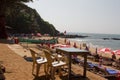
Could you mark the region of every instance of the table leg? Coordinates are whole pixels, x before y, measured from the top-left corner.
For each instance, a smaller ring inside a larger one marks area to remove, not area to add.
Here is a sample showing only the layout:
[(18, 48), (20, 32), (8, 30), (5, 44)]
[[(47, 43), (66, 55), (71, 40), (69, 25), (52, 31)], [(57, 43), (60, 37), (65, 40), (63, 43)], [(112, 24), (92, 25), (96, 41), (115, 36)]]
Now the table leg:
[(68, 76), (68, 80), (71, 80), (71, 54), (69, 54), (69, 66), (68, 64), (69, 68), (68, 70), (69, 70)]
[(83, 77), (86, 77), (87, 65), (87, 56), (88, 55), (84, 54), (84, 68)]

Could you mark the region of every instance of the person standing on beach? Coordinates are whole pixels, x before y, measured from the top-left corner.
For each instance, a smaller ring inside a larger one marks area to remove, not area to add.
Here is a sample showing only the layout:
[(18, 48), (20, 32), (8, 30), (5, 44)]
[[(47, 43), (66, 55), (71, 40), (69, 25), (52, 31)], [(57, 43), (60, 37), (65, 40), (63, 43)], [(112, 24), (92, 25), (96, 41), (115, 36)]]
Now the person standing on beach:
[(73, 47), (76, 48), (77, 48), (76, 42), (75, 41)]
[[(85, 50), (89, 51), (89, 48), (86, 44), (85, 49)], [(88, 54), (91, 55), (91, 52)]]
[(86, 44), (85, 50), (89, 51), (89, 49), (87, 45)]
[(65, 45), (67, 41), (65, 37), (64, 41)]
[(98, 63), (100, 56), (98, 54), (97, 49), (96, 47), (95, 54), (92, 55), (95, 57), (95, 61), (97, 61)]
[(115, 61), (116, 59), (116, 57), (114, 53), (113, 53), (112, 57), (112, 61)]
[(80, 45), (80, 49), (82, 49), (81, 44)]
[[(73, 64), (74, 63), (79, 63), (79, 59), (76, 54), (71, 55), (72, 57)], [(77, 48), (76, 42), (75, 41), (73, 47), (76, 48)]]
[(101, 66), (103, 62), (103, 59), (101, 55), (99, 58), (99, 66)]

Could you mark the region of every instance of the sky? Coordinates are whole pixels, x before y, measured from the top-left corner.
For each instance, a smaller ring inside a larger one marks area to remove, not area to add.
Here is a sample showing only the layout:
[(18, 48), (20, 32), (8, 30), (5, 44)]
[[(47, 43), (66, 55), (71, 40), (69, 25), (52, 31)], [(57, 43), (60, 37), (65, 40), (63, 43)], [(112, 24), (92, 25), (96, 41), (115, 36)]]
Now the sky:
[(39, 14), (44, 20), (49, 22), (49, 23), (54, 25), (54, 26), (58, 31), (63, 32), (66, 30), (68, 32), (75, 32), (92, 33), (97, 33), (114, 34), (120, 34), (120, 0), (35, 0), (32, 2), (27, 3), (28, 6), (36, 10)]

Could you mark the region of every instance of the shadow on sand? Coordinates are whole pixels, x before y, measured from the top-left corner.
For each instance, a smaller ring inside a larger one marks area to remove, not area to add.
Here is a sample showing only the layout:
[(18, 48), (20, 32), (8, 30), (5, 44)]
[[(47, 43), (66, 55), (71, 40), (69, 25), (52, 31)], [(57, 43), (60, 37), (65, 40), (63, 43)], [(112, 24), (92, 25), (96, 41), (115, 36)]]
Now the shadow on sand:
[[(23, 56), (24, 59), (29, 62), (33, 62), (33, 58), (31, 57)], [(37, 59), (40, 59), (40, 57), (37, 57)]]
[(8, 44), (10, 42), (8, 40), (4, 39), (0, 39), (0, 43)]
[[(47, 78), (45, 75), (41, 75), (43, 76), (36, 77), (32, 80), (51, 80), (49, 75), (48, 77), (47, 75)], [(91, 80), (89, 79), (84, 77), (79, 75), (79, 76), (78, 78), (78, 74), (77, 77), (73, 77), (72, 75), (70, 80)], [(68, 75), (64, 75), (66, 76), (62, 76), (58, 79), (54, 79), (57, 80), (68, 80)]]
[(34, 62), (33, 61), (32, 57), (23, 56), (25, 57), (23, 57), (26, 61), (30, 62)]

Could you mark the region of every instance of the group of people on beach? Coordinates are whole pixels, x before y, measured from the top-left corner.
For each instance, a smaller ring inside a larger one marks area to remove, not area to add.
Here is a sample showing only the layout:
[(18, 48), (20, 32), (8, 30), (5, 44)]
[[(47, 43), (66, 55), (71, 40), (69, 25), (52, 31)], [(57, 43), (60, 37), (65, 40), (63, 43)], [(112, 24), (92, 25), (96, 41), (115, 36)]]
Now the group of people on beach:
[[(96, 62), (97, 61), (99, 64), (99, 66), (102, 66), (105, 60), (103, 56), (98, 54), (97, 52), (97, 48), (96, 47), (96, 51), (94, 55), (92, 55), (92, 53), (89, 54), (92, 56), (94, 56)], [(120, 64), (120, 58), (118, 59), (117, 59), (115, 54), (113, 53), (111, 58), (112, 64), (110, 64), (114, 66), (116, 63)], [(77, 55), (72, 55), (72, 58), (73, 62), (78, 63), (79, 63), (80, 60), (79, 59)], [(84, 43), (85, 47), (84, 49), (90, 52), (89, 47), (90, 46), (88, 46), (85, 44)], [(76, 43), (74, 43), (73, 47), (78, 48), (76, 45)], [(65, 42), (67, 42), (66, 40)], [(70, 42), (69, 41), (69, 43), (70, 43)], [(106, 58), (106, 60), (107, 60), (107, 59)]]

